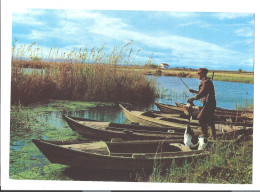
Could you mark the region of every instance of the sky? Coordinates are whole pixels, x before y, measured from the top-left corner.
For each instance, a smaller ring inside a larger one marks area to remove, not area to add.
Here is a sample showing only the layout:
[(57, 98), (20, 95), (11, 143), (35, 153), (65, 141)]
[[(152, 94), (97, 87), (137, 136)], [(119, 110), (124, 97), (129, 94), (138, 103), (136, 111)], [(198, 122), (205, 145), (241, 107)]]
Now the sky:
[(155, 64), (167, 63), (172, 67), (177, 67), (196, 68), (205, 67), (209, 69), (222, 70), (236, 70), (241, 69), (247, 71), (254, 71), (254, 13), (210, 12), (185, 12), (163, 11), (99, 10), (69, 9), (16, 9), (12, 15), (12, 42), (18, 47), (24, 44), (28, 46), (32, 43), (36, 41), (35, 47), (39, 47), (43, 50), (41, 54), (47, 57), (51, 48), (59, 48), (59, 51), (67, 53), (73, 50), (97, 48), (104, 47), (108, 54), (116, 47), (122, 47), (131, 41), (129, 48), (133, 49), (133, 55), (138, 52), (135, 63), (144, 63), (150, 60)]

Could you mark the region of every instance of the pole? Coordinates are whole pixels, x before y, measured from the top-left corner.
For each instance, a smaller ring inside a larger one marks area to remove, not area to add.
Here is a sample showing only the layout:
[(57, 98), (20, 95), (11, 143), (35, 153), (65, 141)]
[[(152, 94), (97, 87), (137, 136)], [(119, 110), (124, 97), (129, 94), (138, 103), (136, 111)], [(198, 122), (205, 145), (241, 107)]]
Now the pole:
[[(186, 84), (181, 78), (180, 76), (179, 78), (187, 88), (189, 91), (189, 88)], [(194, 96), (194, 93), (193, 94)]]

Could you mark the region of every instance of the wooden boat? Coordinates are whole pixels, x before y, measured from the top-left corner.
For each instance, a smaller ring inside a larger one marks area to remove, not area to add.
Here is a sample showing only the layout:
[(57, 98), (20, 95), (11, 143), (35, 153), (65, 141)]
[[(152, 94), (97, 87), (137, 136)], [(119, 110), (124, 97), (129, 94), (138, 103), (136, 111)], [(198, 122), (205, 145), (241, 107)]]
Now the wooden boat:
[[(225, 124), (226, 121), (231, 122), (236, 126), (237, 125), (241, 125), (245, 124), (248, 126), (252, 126), (253, 124), (252, 114), (251, 116), (245, 115), (243, 112), (239, 111), (231, 110), (227, 110), (221, 109), (223, 110), (216, 110), (215, 113), (215, 120), (216, 122)], [(170, 104), (155, 103), (156, 106), (164, 113), (175, 113), (175, 112), (178, 108), (180, 112), (184, 113), (184, 111), (183, 107), (185, 106), (184, 104), (176, 103), (177, 106), (169, 105)], [(199, 112), (199, 109), (193, 109), (191, 115), (192, 115), (194, 120), (196, 120), (196, 118)], [(186, 116), (183, 114), (182, 114), (182, 115)]]
[(155, 102), (155, 104), (160, 110), (161, 111), (165, 113), (179, 114), (183, 114), (184, 113), (183, 108), (183, 106), (174, 106), (172, 105), (159, 103)]
[[(123, 111), (123, 112), (128, 120), (132, 122), (139, 123), (140, 125), (151, 126), (158, 126), (158, 127), (162, 126), (177, 127), (179, 128), (186, 129), (187, 123), (175, 122), (174, 115), (174, 113), (172, 117), (171, 115), (173, 114), (168, 114), (154, 113), (150, 111), (146, 112), (139, 111), (133, 110), (129, 110), (119, 104), (119, 105)], [(236, 130), (243, 129), (245, 128), (245, 124), (236, 123), (238, 124), (236, 125), (232, 125), (232, 123), (228, 122), (223, 122), (221, 123), (216, 123), (216, 130), (217, 134), (222, 134), (225, 132), (232, 132)], [(200, 127), (198, 124), (197, 126), (191, 125), (191, 127), (195, 134), (196, 135), (200, 133)]]
[[(227, 115), (240, 116), (244, 117), (253, 118), (253, 111), (243, 110), (236, 110), (226, 109), (218, 107), (216, 109), (216, 113), (218, 114)], [(182, 108), (184, 108), (182, 107), (186, 105), (182, 103), (175, 102), (176, 106)], [(160, 104), (159, 102), (158, 104)]]
[(78, 167), (84, 169), (107, 170), (121, 170), (144, 169), (153, 169), (157, 165), (161, 165), (165, 168), (170, 167), (174, 160), (174, 163), (180, 163), (187, 160), (188, 162), (194, 158), (202, 157), (209, 154), (207, 151), (197, 150), (192, 151), (191, 149), (179, 143), (175, 143), (159, 141), (144, 141), (110, 142), (94, 142), (84, 143), (79, 141), (75, 142), (49, 141), (39, 140), (31, 140), (51, 163), (56, 163), (74, 167)]
[[(158, 127), (163, 126), (179, 128), (186, 129), (186, 124), (182, 124), (177, 122), (173, 122), (169, 121), (169, 119), (174, 117), (179, 117), (179, 115), (170, 114), (168, 118), (166, 116), (168, 115), (166, 114), (163, 116), (150, 112), (152, 111), (145, 112), (133, 110), (129, 110), (124, 107), (120, 104), (119, 105), (123, 111), (124, 114), (128, 120), (132, 122), (139, 123), (140, 125), (151, 126), (156, 126)], [(197, 126), (191, 126), (193, 130), (195, 130), (199, 127)]]
[[(183, 112), (183, 107), (187, 105), (181, 103), (175, 102), (176, 106), (170, 105), (171, 104), (155, 103), (155, 104), (161, 111), (167, 113), (167, 112), (172, 113), (173, 113), (178, 110)], [(217, 107), (215, 112), (218, 117), (219, 115), (226, 116), (239, 116), (243, 117), (242, 115), (246, 112), (239, 110), (233, 110), (225, 109)], [(200, 109), (203, 108), (200, 106), (196, 106)], [(249, 113), (248, 111), (247, 113)], [(250, 113), (252, 113), (251, 111)]]
[(183, 142), (183, 138), (184, 130), (179, 128), (161, 127), (156, 127), (136, 125), (120, 124), (119, 123), (105, 122), (98, 121), (82, 118), (73, 117), (69, 116), (62, 116), (69, 125), (72, 130), (89, 138), (99, 139), (106, 140), (110, 140), (113, 138), (120, 138), (124, 140), (139, 140), (148, 139), (146, 140), (153, 139), (153, 140), (160, 139), (170, 139), (175, 141), (173, 142)]

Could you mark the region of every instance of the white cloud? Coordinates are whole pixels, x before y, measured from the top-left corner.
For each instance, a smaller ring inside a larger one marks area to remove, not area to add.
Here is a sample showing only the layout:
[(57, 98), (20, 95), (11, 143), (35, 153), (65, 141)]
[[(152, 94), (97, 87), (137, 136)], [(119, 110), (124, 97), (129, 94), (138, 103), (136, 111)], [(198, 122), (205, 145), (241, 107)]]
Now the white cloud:
[(37, 16), (44, 14), (44, 11), (39, 9), (31, 9), (33, 10), (27, 9), (17, 9), (15, 10), (14, 10), (12, 18), (13, 23), (16, 23), (28, 25), (44, 25), (44, 22), (41, 21), (37, 19)]
[(254, 14), (250, 13), (240, 13), (223, 12), (219, 13), (214, 13), (212, 16), (217, 18), (221, 20), (230, 19), (234, 19), (244, 17), (250, 17)]
[[(81, 24), (85, 23), (83, 22), (90, 22), (90, 21), (94, 22), (100, 26), (101, 27), (106, 26), (104, 27), (114, 25), (113, 27), (119, 27), (119, 28), (128, 26), (127, 24), (123, 22), (121, 18), (107, 17), (106, 17), (98, 12), (97, 11), (75, 10), (60, 10), (62, 11), (57, 11), (56, 15), (61, 19), (68, 21), (75, 22), (75, 21)], [(88, 27), (88, 24), (86, 23), (84, 24), (87, 24)]]
[(93, 18), (91, 19), (98, 17), (100, 14), (94, 11), (84, 10), (57, 10), (56, 12), (55, 10), (55, 15), (59, 18), (61, 19), (62, 18), (64, 19), (65, 18), (69, 20), (82, 20), (89, 19)]
[[(158, 62), (166, 59), (174, 61), (178, 60), (180, 62), (192, 65), (192, 63), (206, 63), (227, 65), (229, 60), (235, 63), (241, 63), (246, 57), (242, 54), (214, 44), (203, 41), (170, 34), (158, 35), (151, 35), (148, 33), (144, 33), (140, 32), (135, 28), (124, 22), (123, 19), (115, 17), (109, 17), (95, 11), (73, 10), (75, 11), (67, 10), (60, 10), (54, 13), (58, 19), (58, 25), (51, 27), (46, 26), (45, 31), (36, 30), (32, 30), (30, 34), (26, 35), (26, 38), (31, 40), (48, 39), (53, 38), (61, 40), (67, 44), (66, 49), (70, 51), (74, 48), (78, 48), (87, 46), (90, 49), (98, 44), (110, 42), (110, 44), (106, 48), (111, 50), (114, 46), (118, 46), (118, 42), (125, 43), (133, 39), (138, 48), (142, 48), (145, 50), (155, 50), (153, 61)], [(250, 28), (245, 28), (236, 31), (237, 35), (248, 37), (251, 35)], [(172, 11), (172, 16), (177, 15), (180, 17), (187, 17), (195, 13), (184, 13), (180, 14)], [(141, 52), (138, 58), (149, 58), (148, 52)], [(166, 55), (163, 51), (167, 52)], [(192, 24), (192, 22), (187, 24)]]
[[(84, 29), (93, 34), (102, 35), (102, 38), (114, 40), (118, 40), (122, 42), (133, 40), (137, 43), (142, 46), (147, 46), (151, 48), (157, 47), (157, 48), (171, 51), (174, 55), (181, 51), (182, 53), (182, 58), (190, 62), (194, 61), (201, 62), (209, 62), (213, 63), (226, 60), (239, 59), (240, 55), (238, 52), (232, 51), (216, 45), (202, 41), (194, 39), (171, 35), (165, 36), (151, 36), (151, 35), (135, 31), (135, 30), (118, 18), (106, 17), (102, 14), (94, 13), (79, 12), (79, 18), (84, 21), (83, 18), (90, 19), (94, 22), (91, 24), (87, 23), (84, 27), (80, 28), (79, 25), (72, 22), (71, 19), (77, 19), (78, 15), (74, 12), (67, 14), (67, 23), (60, 29), (64, 32), (62, 38), (72, 38), (70, 32), (78, 35), (76, 41), (80, 41), (84, 38), (79, 36), (83, 33), (81, 30)], [(46, 34), (59, 38), (59, 33), (51, 31)], [(238, 31), (241, 35), (243, 31)], [(78, 30), (71, 31), (71, 29), (76, 29)]]
[(252, 28), (247, 27), (249, 28), (242, 28), (235, 31), (235, 32), (238, 36), (247, 37), (254, 37), (254, 30), (253, 32)]
[(182, 18), (193, 17), (198, 15), (198, 13), (194, 12), (167, 12), (169, 16), (178, 18)]
[(28, 25), (44, 25), (44, 23), (31, 16), (18, 15), (14, 15), (13, 18), (13, 22), (16, 23)]

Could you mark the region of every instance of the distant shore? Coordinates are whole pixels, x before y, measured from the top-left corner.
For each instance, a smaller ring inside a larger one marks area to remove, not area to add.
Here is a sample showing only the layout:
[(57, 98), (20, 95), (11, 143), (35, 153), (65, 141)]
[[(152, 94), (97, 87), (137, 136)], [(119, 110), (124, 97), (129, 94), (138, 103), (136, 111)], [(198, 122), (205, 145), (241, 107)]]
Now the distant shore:
[[(253, 84), (254, 82), (254, 72), (248, 72), (240, 71), (242, 72), (236, 71), (227, 71), (213, 70), (209, 70), (208, 77), (212, 78), (212, 74), (214, 71), (214, 80), (219, 81), (225, 81), (236, 82), (249, 83)], [(197, 70), (189, 70), (175, 69), (161, 70), (161, 74), (159, 74), (157, 69), (150, 69), (140, 68), (135, 70), (142, 70), (143, 74), (150, 75), (172, 76), (180, 77), (193, 78), (197, 78)]]
[[(187, 68), (185, 69), (181, 68), (177, 69), (175, 68), (165, 69), (159, 70), (155, 68), (151, 68), (143, 67), (132, 65), (124, 65), (126, 66), (120, 65), (116, 65), (114, 66), (118, 69), (135, 71), (141, 73), (145, 75), (166, 76), (184, 77), (187, 78), (197, 78), (197, 70), (195, 69), (191, 69)], [(253, 84), (254, 82), (254, 72), (242, 71), (236, 71), (214, 70), (209, 70), (208, 77), (212, 78), (212, 74), (214, 71), (214, 80), (217, 81), (226, 81), (235, 82), (248, 83)], [(50, 67), (54, 65), (50, 62), (41, 62), (23, 61), (22, 67), (27, 68), (36, 68), (40, 69), (45, 68), (45, 69)], [(20, 65), (21, 61), (16, 60), (12, 62), (15, 65)], [(74, 64), (71, 66), (78, 65), (83, 65), (81, 66), (88, 65), (101, 65), (99, 64)], [(55, 63), (55, 65), (62, 65), (65, 63)]]

